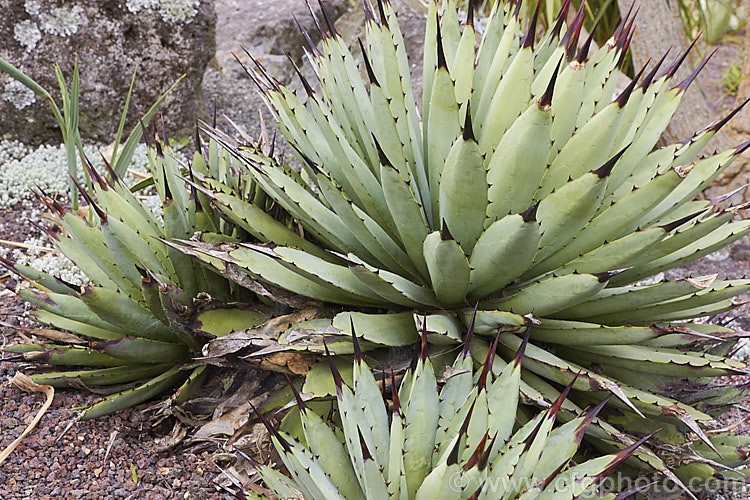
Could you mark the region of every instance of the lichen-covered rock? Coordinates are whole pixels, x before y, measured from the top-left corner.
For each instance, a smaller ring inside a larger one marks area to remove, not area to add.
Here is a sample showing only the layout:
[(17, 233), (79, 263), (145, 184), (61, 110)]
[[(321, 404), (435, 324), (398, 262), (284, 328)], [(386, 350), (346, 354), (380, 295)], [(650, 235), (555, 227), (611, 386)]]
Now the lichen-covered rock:
[[(139, 67), (129, 115), (129, 127), (136, 123), (138, 114), (144, 114), (158, 96), (183, 74), (187, 74), (162, 107), (169, 132), (175, 135), (189, 134), (201, 112), (200, 84), (205, 66), (214, 54), (215, 0), (0, 0), (3, 21), (0, 25), (0, 55), (48, 89), (60, 105), (59, 92), (53, 68), (56, 62), (70, 81), (74, 57), (78, 53), (81, 78), (80, 101), (80, 127), (83, 138), (104, 142), (113, 141), (134, 68)], [(47, 104), (7, 75), (0, 73), (0, 136), (34, 144), (59, 140), (60, 136)]]
[[(254, 85), (237, 62), (235, 56), (245, 63), (252, 65), (242, 46), (262, 62), (277, 79), (287, 82), (292, 80), (293, 70), (286, 57), (286, 51), (298, 64), (302, 63), (304, 40), (292, 16), (296, 17), (310, 35), (314, 42), (318, 42), (320, 38), (304, 0), (216, 0), (217, 21), (216, 44), (216, 56), (209, 65), (204, 76), (203, 91), (204, 98), (208, 101), (216, 99), (219, 121), (225, 115), (254, 135), (259, 131), (258, 110), (262, 110), (269, 119), (267, 110)], [(322, 0), (332, 20), (337, 21), (350, 7), (348, 0)], [(317, 1), (310, 1), (318, 13)]]

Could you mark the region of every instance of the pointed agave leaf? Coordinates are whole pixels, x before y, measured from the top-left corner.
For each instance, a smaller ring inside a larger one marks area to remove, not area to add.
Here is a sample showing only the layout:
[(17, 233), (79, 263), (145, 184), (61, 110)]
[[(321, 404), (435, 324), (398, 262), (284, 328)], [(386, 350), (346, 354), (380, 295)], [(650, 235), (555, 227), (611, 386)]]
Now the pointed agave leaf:
[(423, 277), (427, 278), (427, 268), (422, 251), (422, 246), (428, 231), (424, 213), (414, 196), (414, 191), (407, 181), (401, 177), (393, 167), (381, 164), (381, 181), (387, 204), (405, 250), (414, 265)]
[(454, 306), (461, 305), (465, 302), (470, 283), (470, 268), (468, 260), (458, 243), (452, 239), (443, 239), (443, 233), (436, 231), (429, 234), (424, 241), (424, 255), (430, 275), (431, 283), (438, 301), (446, 306)]
[(606, 286), (609, 275), (577, 274), (571, 274), (560, 276), (554, 276), (525, 287), (512, 294), (508, 298), (498, 299), (492, 299), (480, 303), (480, 307), (488, 309), (499, 309), (523, 315), (530, 314), (537, 316), (546, 316), (581, 303), (593, 297)]
[(510, 283), (532, 263), (539, 245), (540, 233), (539, 223), (534, 220), (531, 213), (521, 215), (508, 215), (490, 225), (481, 235), (471, 254), (469, 264), (471, 268), (469, 293), (471, 297), (480, 298), (494, 294)]
[(424, 133), (425, 141), (425, 162), (428, 173), (428, 181), (430, 188), (430, 199), (432, 203), (430, 220), (433, 227), (438, 223), (440, 214), (439, 207), (439, 188), (441, 175), (452, 145), (461, 135), (461, 130), (458, 104), (456, 100), (455, 87), (447, 68), (439, 31), (438, 29), (437, 62), (437, 67), (432, 84), (430, 96), (429, 113), (425, 112), (424, 122), (426, 126)]
[(405, 473), (407, 489), (410, 496), (415, 494), (430, 468), (436, 430), (438, 425), (439, 417), (439, 398), (435, 388), (437, 383), (431, 362), (424, 349), (415, 369), (408, 397), (409, 404), (405, 411), (404, 443), (403, 465)]
[(148, 400), (170, 388), (175, 386), (183, 380), (185, 376), (181, 367), (173, 367), (147, 382), (133, 389), (111, 395), (106, 397), (101, 401), (92, 405), (85, 410), (81, 419), (90, 419), (109, 414), (138, 404)]
[(481, 234), (487, 207), (487, 183), (486, 172), (477, 142), (474, 138), (469, 114), (464, 125), (463, 136), (458, 138), (451, 148), (445, 160), (445, 164), (440, 175), (439, 198), (439, 216), (466, 254), (469, 255)]
[(510, 127), (503, 136), (493, 154), (487, 157), (487, 194), (489, 202), (487, 209), (487, 217), (486, 226), (510, 213), (522, 213), (532, 204), (532, 199), (548, 167), (547, 158), (551, 146), (550, 135), (551, 116), (549, 106), (543, 106), (537, 101), (530, 106)]

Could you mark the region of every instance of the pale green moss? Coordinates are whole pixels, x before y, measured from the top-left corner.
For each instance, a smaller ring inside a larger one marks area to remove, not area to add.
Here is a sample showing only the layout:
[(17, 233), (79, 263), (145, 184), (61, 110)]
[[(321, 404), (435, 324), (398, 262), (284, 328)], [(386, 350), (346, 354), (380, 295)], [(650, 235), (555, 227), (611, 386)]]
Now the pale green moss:
[[(0, 208), (10, 207), (21, 201), (31, 199), (33, 195), (28, 188), (37, 185), (50, 194), (65, 194), (68, 190), (68, 170), (64, 147), (44, 145), (30, 152), (20, 143), (5, 141), (0, 142), (0, 149), (8, 151), (0, 151)], [(142, 144), (136, 149), (131, 166), (133, 170), (144, 172), (147, 164), (146, 146)], [(84, 146), (84, 151), (97, 170), (103, 171), (103, 165), (98, 151), (105, 147)], [(128, 184), (134, 183), (134, 179), (129, 179)], [(79, 180), (83, 181), (83, 176), (79, 174)]]

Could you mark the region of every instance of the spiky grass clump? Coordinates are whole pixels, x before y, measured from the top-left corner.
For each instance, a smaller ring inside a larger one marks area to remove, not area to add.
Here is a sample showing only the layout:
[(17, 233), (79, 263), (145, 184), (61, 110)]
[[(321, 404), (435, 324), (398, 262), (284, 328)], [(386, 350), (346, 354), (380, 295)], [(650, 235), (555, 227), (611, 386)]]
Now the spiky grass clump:
[[(66, 371), (31, 375), (36, 382), (62, 387), (134, 385), (86, 409), (82, 418), (92, 418), (143, 402), (182, 384), (174, 399), (176, 403), (184, 402), (204, 380), (207, 366), (188, 362), (201, 354), (202, 345), (215, 336), (264, 322), (270, 315), (270, 309), (251, 299), (249, 293), (170, 247), (169, 240), (190, 238), (197, 232), (214, 235), (212, 241), (236, 240), (237, 234), (214, 213), (207, 200), (189, 189), (182, 175), (186, 173), (168, 143), (162, 143), (154, 137), (148, 150), (148, 173), (159, 198), (163, 216), (158, 219), (104, 160), (108, 174), (102, 175), (84, 158), (84, 165), (95, 186), (90, 193), (78, 183), (80, 192), (88, 202), (88, 216), (82, 216), (66, 209), (38, 186), (36, 195), (49, 209), (60, 232), (39, 225), (59, 251), (73, 262), (86, 276), (88, 282), (79, 286), (17, 262), (0, 258), (0, 264), (25, 278), (32, 287), (17, 287), (17, 294), (37, 307), (30, 317), (52, 328), (27, 329), (27, 333), (46, 338), (51, 342), (5, 346), (4, 351), (17, 354), (12, 359), (69, 367)], [(229, 177), (229, 158), (212, 142), (207, 146), (211, 156), (208, 162), (199, 151), (194, 156), (190, 167), (198, 173)], [(242, 192), (246, 187), (236, 178), (232, 186)]]

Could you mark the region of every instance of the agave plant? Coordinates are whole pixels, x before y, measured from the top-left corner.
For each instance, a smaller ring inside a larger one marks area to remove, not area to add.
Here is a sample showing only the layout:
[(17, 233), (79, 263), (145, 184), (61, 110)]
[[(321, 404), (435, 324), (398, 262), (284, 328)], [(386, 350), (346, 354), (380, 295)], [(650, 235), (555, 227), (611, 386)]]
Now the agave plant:
[[(449, 370), (450, 374), (440, 389), (427, 350), (427, 334), (423, 333), (421, 350), (414, 366), (404, 373), (399, 389), (391, 371), (392, 404), (388, 405), (372, 372), (364, 360), (355, 335), (351, 387), (346, 384), (329, 354), (328, 359), (335, 386), (338, 419), (328, 421), (309, 408), (292, 384), (301, 422), (302, 434), (299, 441), (274, 429), (266, 418), (258, 414), (271, 433), (271, 440), (290, 476), (285, 475), (273, 468), (254, 463), (265, 482), (279, 498), (335, 499), (354, 498), (394, 498), (441, 499), (470, 498), (573, 499), (581, 496), (615, 498), (615, 494), (599, 495), (598, 484), (632, 453), (648, 436), (616, 453), (577, 463), (572, 460), (588, 427), (605, 404), (606, 399), (564, 425), (554, 428), (555, 417), (570, 390), (569, 385), (550, 407), (529, 419), (519, 415), (521, 423), (516, 425), (522, 358), (528, 335), (510, 362), (501, 368), (493, 364), (497, 342), (472, 346), (473, 333), (470, 327), (465, 344)], [(477, 348), (486, 354), (481, 371), (475, 373), (471, 351)]]
[[(79, 186), (79, 190), (89, 203), (89, 218), (67, 210), (45, 192), (37, 191), (38, 198), (47, 205), (61, 233), (39, 226), (53, 241), (57, 249), (76, 264), (90, 280), (86, 285), (77, 287), (38, 270), (2, 259), (0, 264), (25, 278), (33, 287), (17, 287), (17, 294), (37, 307), (30, 317), (54, 329), (35, 329), (27, 332), (51, 339), (53, 343), (12, 345), (4, 347), (5, 351), (18, 354), (13, 359), (76, 368), (68, 371), (35, 374), (31, 376), (36, 382), (61, 387), (113, 386), (149, 379), (144, 383), (107, 397), (84, 411), (83, 418), (92, 418), (143, 402), (181, 384), (173, 401), (184, 402), (204, 380), (206, 365), (190, 362), (209, 338), (265, 322), (273, 309), (251, 299), (253, 295), (169, 246), (165, 241), (175, 238), (188, 238), (197, 232), (210, 232), (216, 241), (236, 239), (236, 230), (219, 218), (200, 195), (188, 189), (182, 177), (184, 170), (178, 163), (171, 147), (154, 137), (149, 147), (149, 172), (162, 204), (161, 221), (125, 184), (118, 174), (105, 160), (108, 176), (101, 175), (83, 157), (83, 163), (94, 183), (93, 193)], [(232, 179), (232, 189), (263, 206), (263, 200), (251, 187), (231, 175), (229, 157), (212, 141), (208, 146), (207, 161), (201, 152), (195, 152), (190, 168), (196, 172)]]
[[(421, 115), (417, 105), (403, 39), (393, 7), (383, 0), (375, 13), (365, 1), (366, 42), (360, 44), (368, 83), (363, 81), (352, 53), (325, 14), (321, 48), (309, 44), (310, 58), (318, 80), (313, 86), (300, 75), (306, 95), (301, 97), (269, 75), (258, 61), (246, 69), (264, 96), (301, 165), (300, 171), (236, 143), (207, 127), (206, 131), (233, 153), (260, 187), (303, 226), (305, 242), (271, 234), (281, 224), (266, 218), (244, 222), (265, 244), (212, 245), (195, 241), (183, 244), (183, 250), (230, 277), (278, 286), (296, 294), (345, 307), (337, 316), (292, 327), (282, 342), (291, 348), (323, 350), (307, 333), (351, 335), (350, 321), (367, 346), (415, 344), (423, 312), (431, 343), (459, 343), (477, 302), (476, 334), (499, 336), (499, 354), (508, 361), (519, 349), (526, 326), (531, 320), (530, 342), (526, 349), (521, 388), (525, 401), (544, 407), (559, 398), (561, 387), (572, 383), (572, 396), (563, 406), (569, 419), (584, 406), (614, 394), (602, 416), (632, 434), (662, 429), (656, 443), (684, 446), (695, 434), (714, 449), (698, 422), (712, 420), (707, 410), (740, 394), (731, 385), (705, 393), (701, 409), (662, 394), (663, 385), (689, 378), (747, 373), (747, 365), (722, 356), (737, 339), (733, 330), (690, 320), (731, 309), (735, 297), (750, 289), (749, 280), (722, 281), (710, 276), (652, 282), (642, 280), (718, 250), (750, 232), (750, 221), (733, 219), (740, 207), (721, 208), (724, 199), (695, 199), (750, 143), (716, 154), (699, 157), (712, 136), (742, 107), (681, 143), (658, 146), (661, 135), (701, 66), (682, 83), (671, 80), (687, 52), (662, 68), (666, 57), (640, 70), (630, 84), (617, 94), (617, 71), (633, 34), (633, 17), (626, 16), (607, 44), (589, 55), (591, 38), (579, 45), (584, 8), (566, 26), (567, 1), (551, 29), (538, 38), (536, 16), (524, 23), (518, 2), (495, 2), (481, 37), (475, 31), (471, 15), (461, 24), (454, 1), (429, 2), (425, 34)], [(630, 443), (621, 433), (601, 422), (596, 445), (612, 450)], [(639, 459), (668, 473), (662, 461), (644, 450)], [(230, 213), (231, 191), (222, 190), (222, 211)], [(205, 192), (215, 189), (217, 182), (204, 179)]]

